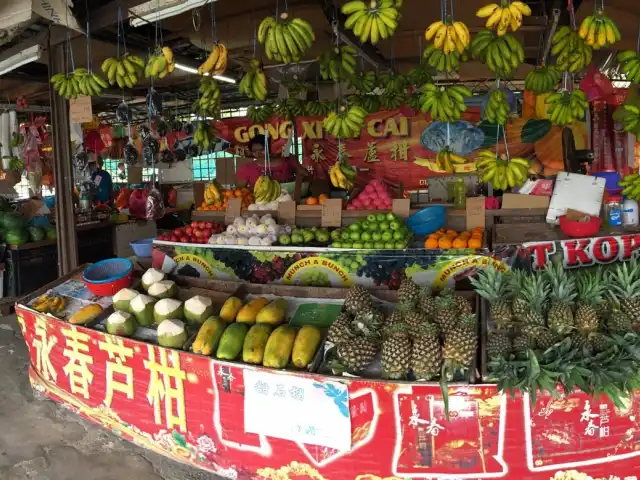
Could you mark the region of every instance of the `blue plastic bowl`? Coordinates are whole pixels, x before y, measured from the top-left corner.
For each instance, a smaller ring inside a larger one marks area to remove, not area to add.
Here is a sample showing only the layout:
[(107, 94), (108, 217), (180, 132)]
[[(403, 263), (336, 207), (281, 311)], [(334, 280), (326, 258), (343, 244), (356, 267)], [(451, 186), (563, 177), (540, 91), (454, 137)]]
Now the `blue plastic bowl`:
[(108, 259), (100, 261), (86, 268), (83, 273), (83, 280), (88, 283), (97, 284), (105, 284), (119, 280), (127, 276), (133, 269), (133, 264), (130, 260), (121, 258), (116, 258), (114, 259)]
[(54, 196), (45, 197), (42, 199), (45, 205), (50, 209), (55, 207), (56, 198), (55, 194)]
[(147, 239), (143, 239), (135, 241), (130, 243), (130, 245), (133, 250), (135, 255), (139, 257), (152, 257), (152, 250), (154, 238), (149, 238)]
[(444, 226), (446, 221), (446, 209), (442, 206), (431, 206), (433, 207), (428, 207), (408, 217), (406, 222), (408, 227), (417, 235), (427, 235), (436, 231)]

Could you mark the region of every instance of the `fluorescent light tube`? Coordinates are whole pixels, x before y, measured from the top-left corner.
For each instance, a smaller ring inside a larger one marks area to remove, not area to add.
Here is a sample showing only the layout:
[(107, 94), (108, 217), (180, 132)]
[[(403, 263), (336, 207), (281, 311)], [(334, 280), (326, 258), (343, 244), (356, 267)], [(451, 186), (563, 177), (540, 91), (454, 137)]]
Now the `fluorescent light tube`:
[(190, 10), (201, 7), (210, 2), (211, 0), (152, 0), (136, 7), (130, 8), (129, 13), (133, 16), (130, 21), (131, 26), (136, 27), (181, 14)]
[(16, 69), (26, 64), (39, 60), (42, 54), (42, 45), (34, 45), (23, 50), (18, 53), (0, 61), (0, 76)]
[[(174, 68), (190, 73), (195, 74), (199, 74), (197, 69), (180, 63), (176, 63)], [(213, 78), (223, 82), (235, 84), (236, 80), (233, 78), (223, 75), (213, 75)], [(209, 74), (204, 74), (207, 75)]]

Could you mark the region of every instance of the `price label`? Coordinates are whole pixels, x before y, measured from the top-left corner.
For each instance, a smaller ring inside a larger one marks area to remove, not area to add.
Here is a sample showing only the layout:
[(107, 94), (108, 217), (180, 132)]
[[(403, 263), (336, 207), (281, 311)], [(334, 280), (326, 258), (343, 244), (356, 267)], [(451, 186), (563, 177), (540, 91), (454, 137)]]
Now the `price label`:
[(227, 225), (233, 223), (234, 220), (241, 215), (241, 211), (242, 199), (238, 198), (233, 198), (228, 200), (227, 208), (225, 214), (225, 222)]
[(400, 217), (404, 219), (408, 218), (410, 214), (410, 199), (393, 199), (392, 204), (392, 212)]
[(294, 201), (290, 201), (286, 202), (278, 202), (278, 218), (281, 224), (291, 225), (295, 225), (296, 217), (296, 205)]
[(76, 123), (86, 123), (91, 122), (93, 118), (92, 109), (92, 104), (91, 97), (87, 96), (78, 96), (77, 98), (73, 98), (69, 100), (69, 106), (70, 118), (71, 122)]
[(347, 385), (333, 381), (323, 381), (290, 374), (277, 374), (244, 369), (243, 373), (244, 379), (244, 428), (246, 433), (254, 433), (301, 443), (322, 446), (344, 451), (351, 450), (351, 423)]
[(321, 227), (340, 227), (342, 223), (341, 217), (342, 213), (342, 199), (325, 199), (322, 205), (321, 222)]
[(466, 199), (466, 229), (470, 230), (477, 227), (485, 228), (485, 197), (471, 197)]

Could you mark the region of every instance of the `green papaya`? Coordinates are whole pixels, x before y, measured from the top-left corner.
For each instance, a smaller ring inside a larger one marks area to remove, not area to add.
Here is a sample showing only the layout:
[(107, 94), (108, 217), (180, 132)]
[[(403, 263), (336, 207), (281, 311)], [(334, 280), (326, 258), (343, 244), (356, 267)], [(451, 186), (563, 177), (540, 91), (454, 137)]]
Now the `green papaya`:
[(220, 340), (216, 353), (216, 358), (223, 360), (236, 360), (242, 351), (245, 337), (249, 329), (248, 325), (241, 323), (231, 323), (224, 331)]

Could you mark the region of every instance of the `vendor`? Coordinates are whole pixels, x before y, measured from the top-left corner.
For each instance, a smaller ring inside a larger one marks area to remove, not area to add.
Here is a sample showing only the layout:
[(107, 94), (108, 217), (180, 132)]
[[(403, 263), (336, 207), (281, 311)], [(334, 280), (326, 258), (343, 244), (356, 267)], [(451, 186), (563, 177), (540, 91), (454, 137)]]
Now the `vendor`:
[(265, 175), (265, 148), (269, 146), (269, 161), (267, 162), (267, 173), (270, 178), (280, 183), (285, 183), (295, 181), (297, 175), (307, 176), (308, 174), (294, 156), (282, 157), (274, 152), (270, 147), (268, 138), (264, 135), (259, 134), (250, 139), (250, 145), (251, 155), (255, 159), (251, 162), (243, 165), (236, 170), (236, 188), (252, 187), (260, 176)]
[(95, 195), (95, 203), (107, 203), (111, 201), (113, 193), (113, 184), (111, 175), (107, 171), (103, 170), (104, 160), (98, 155), (96, 162), (97, 166), (97, 170), (92, 174), (91, 179), (95, 184), (97, 188), (97, 192)]

